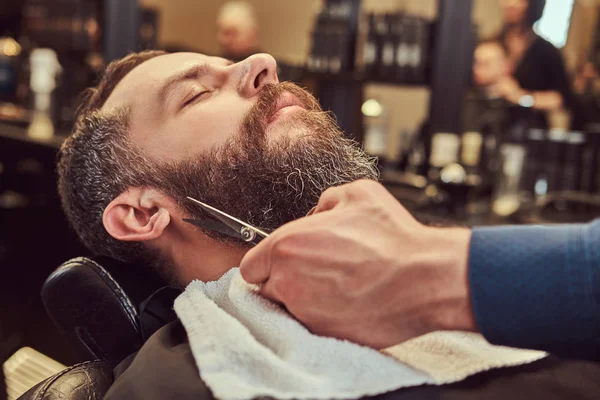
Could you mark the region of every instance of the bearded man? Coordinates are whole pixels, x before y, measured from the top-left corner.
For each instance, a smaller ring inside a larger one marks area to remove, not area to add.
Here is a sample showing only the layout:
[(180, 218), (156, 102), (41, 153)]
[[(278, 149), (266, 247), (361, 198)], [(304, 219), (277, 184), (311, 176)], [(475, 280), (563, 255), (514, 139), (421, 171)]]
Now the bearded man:
[[(356, 143), (344, 137), (331, 116), (323, 111), (313, 96), (296, 85), (278, 82), (275, 59), (265, 54), (254, 55), (238, 63), (194, 53), (169, 54), (153, 51), (131, 55), (110, 65), (97, 87), (89, 90), (79, 111), (74, 131), (61, 148), (58, 167), (60, 196), (67, 217), (83, 242), (92, 252), (128, 262), (148, 265), (170, 282), (183, 288), (194, 280), (215, 281), (239, 264), (249, 250), (248, 244), (212, 230), (201, 228), (183, 221), (188, 218), (205, 220), (207, 216), (185, 198), (193, 197), (264, 230), (273, 230), (304, 216), (316, 205), (326, 189), (362, 180), (377, 180), (375, 161), (364, 153)], [(186, 332), (178, 320), (161, 328), (148, 339), (140, 351), (120, 363), (114, 371), (115, 381), (105, 399), (213, 398), (199, 375)], [(530, 398), (532, 393), (541, 398), (549, 398), (561, 391), (553, 389), (558, 375), (565, 381), (565, 388), (573, 381), (582, 382), (576, 393), (596, 380), (580, 380), (586, 373), (591, 377), (596, 368), (590, 364), (562, 363), (550, 358), (522, 368), (521, 373), (501, 370), (451, 386), (415, 388), (389, 394), (395, 398), (451, 397), (455, 398), (505, 398), (509, 389), (513, 398)], [(391, 202), (380, 186), (358, 182), (362, 192), (371, 192), (382, 201)], [(432, 243), (432, 247), (452, 248), (455, 240), (444, 232)], [(402, 225), (408, 231), (421, 229), (414, 221)]]
[(377, 179), (375, 164), (355, 143), (344, 137), (330, 115), (322, 111), (317, 101), (309, 93), (295, 85), (278, 81), (275, 60), (267, 54), (254, 55), (236, 64), (224, 59), (192, 53), (167, 54), (155, 51), (132, 55), (111, 65), (96, 89), (92, 89), (80, 110), (75, 131), (62, 147), (59, 165), (59, 189), (66, 214), (83, 242), (96, 254), (109, 256), (128, 262), (141, 262), (153, 266), (172, 281), (184, 286), (195, 279), (206, 281), (214, 280), (239, 263), (248, 248), (246, 244), (209, 231), (202, 231), (182, 220), (186, 218), (203, 218), (199, 209), (185, 200), (187, 195), (198, 199), (255, 226), (270, 230), (303, 216), (314, 206), (325, 189), (364, 178)]

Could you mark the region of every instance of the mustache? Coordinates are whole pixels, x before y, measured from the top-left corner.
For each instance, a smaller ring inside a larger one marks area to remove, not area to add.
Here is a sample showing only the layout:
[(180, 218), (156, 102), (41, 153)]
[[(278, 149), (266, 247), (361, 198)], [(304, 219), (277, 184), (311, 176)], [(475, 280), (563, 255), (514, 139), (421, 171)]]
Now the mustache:
[(267, 120), (274, 115), (277, 110), (278, 100), (286, 91), (296, 97), (307, 111), (322, 112), (322, 109), (318, 101), (309, 92), (295, 84), (290, 82), (282, 82), (274, 84), (270, 83), (263, 86), (257, 95), (257, 99), (255, 103), (245, 116), (242, 125), (242, 129), (247, 131), (251, 130), (256, 132), (256, 128), (260, 126), (260, 131), (265, 132), (267, 125)]

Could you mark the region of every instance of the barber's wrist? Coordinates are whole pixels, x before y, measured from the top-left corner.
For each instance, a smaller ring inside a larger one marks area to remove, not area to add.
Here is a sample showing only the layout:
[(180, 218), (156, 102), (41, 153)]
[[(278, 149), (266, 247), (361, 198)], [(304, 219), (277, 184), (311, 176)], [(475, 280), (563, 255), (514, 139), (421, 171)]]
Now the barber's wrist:
[(471, 302), (468, 277), (468, 258), (471, 235), (471, 230), (466, 228), (435, 228), (434, 239), (432, 246), (435, 255), (434, 261), (437, 267), (436, 278), (437, 283), (434, 292), (435, 298), (429, 324), (432, 331), (441, 330), (477, 331)]

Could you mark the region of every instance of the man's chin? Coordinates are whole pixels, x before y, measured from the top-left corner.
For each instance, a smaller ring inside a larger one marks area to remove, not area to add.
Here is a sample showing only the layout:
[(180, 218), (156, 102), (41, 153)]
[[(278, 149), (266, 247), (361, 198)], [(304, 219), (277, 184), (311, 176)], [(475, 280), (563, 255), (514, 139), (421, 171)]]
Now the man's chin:
[(277, 140), (283, 138), (287, 138), (291, 139), (305, 137), (314, 134), (314, 128), (309, 126), (305, 121), (308, 111), (304, 110), (296, 111), (293, 115), (288, 115), (283, 118), (280, 118), (267, 126), (266, 133), (267, 137), (271, 143), (273, 139)]

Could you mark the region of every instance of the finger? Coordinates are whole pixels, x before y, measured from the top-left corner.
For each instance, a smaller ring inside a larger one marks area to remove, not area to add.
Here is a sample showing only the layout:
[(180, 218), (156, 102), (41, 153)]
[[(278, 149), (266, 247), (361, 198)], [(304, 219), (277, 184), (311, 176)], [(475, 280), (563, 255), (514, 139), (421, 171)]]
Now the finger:
[(271, 260), (272, 238), (266, 238), (261, 242), (249, 251), (246, 254), (241, 261), (240, 266), (240, 272), (245, 281), (252, 284), (259, 284), (268, 280), (271, 273)]
[(330, 210), (343, 203), (346, 198), (346, 186), (335, 187), (329, 188), (323, 192), (319, 199), (318, 203), (313, 213), (318, 213)]
[(281, 304), (283, 304), (276, 294), (274, 289), (273, 288), (272, 281), (268, 280), (261, 285), (259, 293), (264, 297), (274, 302)]

